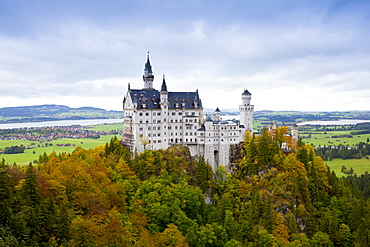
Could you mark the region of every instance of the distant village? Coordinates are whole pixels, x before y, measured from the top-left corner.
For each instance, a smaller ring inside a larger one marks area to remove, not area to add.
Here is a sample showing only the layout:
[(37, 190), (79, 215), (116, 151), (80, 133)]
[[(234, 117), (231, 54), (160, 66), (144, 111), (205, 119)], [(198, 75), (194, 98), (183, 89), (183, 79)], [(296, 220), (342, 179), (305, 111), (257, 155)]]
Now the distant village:
[(21, 128), (17, 129), (4, 129), (0, 130), (0, 140), (21, 140), (37, 142), (42, 142), (61, 139), (66, 138), (78, 139), (83, 138), (87, 138), (98, 139), (101, 135), (105, 135), (118, 134), (117, 131), (110, 131), (108, 132), (96, 130), (86, 126), (75, 125), (73, 126), (64, 126), (42, 127)]

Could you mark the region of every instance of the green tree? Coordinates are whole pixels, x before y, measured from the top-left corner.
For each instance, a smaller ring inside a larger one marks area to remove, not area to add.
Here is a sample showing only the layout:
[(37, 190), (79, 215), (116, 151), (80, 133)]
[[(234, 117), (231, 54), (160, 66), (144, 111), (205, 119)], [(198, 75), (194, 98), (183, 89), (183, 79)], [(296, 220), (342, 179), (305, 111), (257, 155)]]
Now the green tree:
[(11, 205), (12, 201), (13, 193), (13, 189), (11, 185), (11, 176), (9, 173), (8, 167), (9, 166), (5, 165), (5, 162), (4, 158), (0, 163), (0, 226), (4, 227), (9, 225), (11, 219), (12, 211)]
[(319, 231), (312, 237), (310, 242), (311, 244), (311, 246), (318, 247), (330, 247), (334, 246), (332, 242), (327, 234), (320, 231)]
[(202, 191), (204, 193), (210, 188), (213, 174), (212, 169), (212, 167), (205, 162), (204, 157), (200, 156), (198, 159), (197, 163), (196, 161), (195, 172), (195, 180), (196, 184)]
[(21, 200), (23, 203), (23, 205), (25, 205), (29, 206), (33, 208), (38, 206), (41, 202), (41, 195), (39, 189), (39, 184), (38, 186), (36, 171), (32, 163), (29, 163), (29, 164), (26, 171), (26, 176), (22, 185), (20, 192)]

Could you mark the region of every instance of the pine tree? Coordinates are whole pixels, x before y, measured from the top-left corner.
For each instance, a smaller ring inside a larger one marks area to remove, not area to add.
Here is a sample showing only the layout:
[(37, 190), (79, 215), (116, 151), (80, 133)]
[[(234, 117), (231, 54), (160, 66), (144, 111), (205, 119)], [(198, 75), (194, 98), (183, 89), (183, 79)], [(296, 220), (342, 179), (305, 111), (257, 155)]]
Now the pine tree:
[(6, 164), (5, 166), (5, 161), (3, 158), (1, 163), (0, 161), (0, 226), (7, 226), (10, 222), (12, 210), (11, 207), (12, 193), (13, 189), (10, 182), (11, 177), (7, 168), (8, 168)]
[(21, 197), (21, 199), (25, 205), (32, 207), (34, 207), (38, 206), (41, 202), (41, 196), (39, 191), (36, 172), (34, 167), (31, 162), (29, 164), (26, 171), (26, 176), (22, 185), (21, 192), (22, 199)]

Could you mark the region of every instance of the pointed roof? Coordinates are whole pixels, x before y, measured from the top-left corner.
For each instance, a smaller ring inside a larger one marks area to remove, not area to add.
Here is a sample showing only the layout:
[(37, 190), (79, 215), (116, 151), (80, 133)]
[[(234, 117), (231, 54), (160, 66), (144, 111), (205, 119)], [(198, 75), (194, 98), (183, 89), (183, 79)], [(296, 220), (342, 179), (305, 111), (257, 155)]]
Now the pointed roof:
[(165, 76), (163, 73), (163, 80), (161, 88), (161, 92), (167, 92), (167, 88), (165, 80)]
[(243, 95), (251, 95), (251, 94), (246, 88), (242, 94)]
[(152, 73), (152, 69), (149, 58), (149, 51), (147, 57), (147, 63), (146, 61), (144, 71), (148, 71), (148, 73)]
[(217, 110), (216, 108), (215, 112), (221, 112), (217, 106)]
[[(198, 94), (194, 92), (168, 92), (168, 109), (178, 109), (184, 107), (187, 109), (197, 109), (202, 107), (202, 103), (200, 98)], [(137, 109), (143, 109), (142, 104), (145, 103), (145, 109), (160, 109), (160, 91), (152, 89), (131, 89), (127, 92), (129, 93), (133, 103), (137, 103)], [(194, 101), (199, 103), (196, 105), (193, 103)]]

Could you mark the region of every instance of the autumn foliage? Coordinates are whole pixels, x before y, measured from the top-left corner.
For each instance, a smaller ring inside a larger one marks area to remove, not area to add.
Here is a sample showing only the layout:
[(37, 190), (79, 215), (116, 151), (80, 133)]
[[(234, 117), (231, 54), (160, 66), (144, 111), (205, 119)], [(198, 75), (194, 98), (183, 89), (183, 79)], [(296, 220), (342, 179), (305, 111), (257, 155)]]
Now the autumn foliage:
[[(21, 167), (0, 162), (0, 246), (185, 246), (367, 246), (370, 241), (370, 226), (369, 202), (357, 191), (337, 178), (324, 164), (321, 158), (317, 157), (313, 148), (302, 144), (294, 145), (287, 140), (285, 128), (272, 132), (264, 131), (260, 136), (246, 136), (243, 148), (243, 154), (236, 166), (233, 175), (220, 165), (215, 175), (203, 158), (193, 159), (185, 146), (173, 146), (166, 150), (146, 151), (133, 157), (116, 137), (105, 145), (87, 150), (77, 147), (71, 154), (59, 154), (41, 155), (38, 164)], [(282, 152), (281, 143), (288, 143), (290, 152)]]

